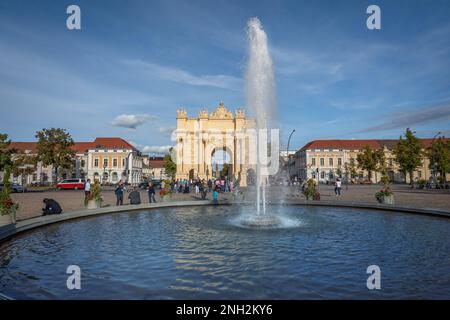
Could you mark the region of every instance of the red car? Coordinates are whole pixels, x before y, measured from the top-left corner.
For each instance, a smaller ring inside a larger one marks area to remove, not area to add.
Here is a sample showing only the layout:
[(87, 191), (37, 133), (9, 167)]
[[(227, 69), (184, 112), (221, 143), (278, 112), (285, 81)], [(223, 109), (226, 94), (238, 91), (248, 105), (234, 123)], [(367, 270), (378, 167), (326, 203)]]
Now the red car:
[(80, 189), (84, 189), (85, 181), (84, 179), (66, 179), (61, 182), (57, 184), (57, 189), (74, 189), (76, 190)]

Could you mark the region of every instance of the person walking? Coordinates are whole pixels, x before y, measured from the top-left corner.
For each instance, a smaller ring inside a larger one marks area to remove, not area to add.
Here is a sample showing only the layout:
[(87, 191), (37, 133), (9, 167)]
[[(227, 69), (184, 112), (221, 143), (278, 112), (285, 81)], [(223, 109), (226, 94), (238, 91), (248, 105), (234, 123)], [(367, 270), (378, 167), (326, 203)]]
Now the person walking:
[(123, 197), (124, 189), (123, 182), (120, 180), (115, 190), (116, 200), (116, 206), (123, 205)]
[(155, 196), (155, 189), (153, 183), (150, 182), (148, 186), (148, 191), (149, 203), (156, 203)]

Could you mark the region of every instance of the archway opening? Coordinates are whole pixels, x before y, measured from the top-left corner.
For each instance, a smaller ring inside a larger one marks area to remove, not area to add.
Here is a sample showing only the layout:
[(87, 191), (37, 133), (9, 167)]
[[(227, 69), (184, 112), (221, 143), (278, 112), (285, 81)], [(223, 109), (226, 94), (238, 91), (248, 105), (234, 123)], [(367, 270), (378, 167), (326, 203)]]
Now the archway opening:
[(231, 153), (228, 149), (224, 147), (225, 148), (218, 148), (214, 149), (211, 155), (212, 177), (219, 178), (227, 178), (232, 179), (233, 175), (232, 158)]

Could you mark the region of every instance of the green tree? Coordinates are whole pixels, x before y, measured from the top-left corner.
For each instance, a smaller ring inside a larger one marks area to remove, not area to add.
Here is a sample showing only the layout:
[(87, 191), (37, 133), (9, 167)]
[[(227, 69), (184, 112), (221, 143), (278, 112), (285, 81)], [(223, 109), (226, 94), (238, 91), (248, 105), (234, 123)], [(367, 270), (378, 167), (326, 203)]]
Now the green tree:
[(422, 164), (423, 156), (423, 147), (421, 142), (408, 127), (405, 133), (405, 137), (401, 136), (400, 137), (399, 141), (393, 149), (393, 153), (395, 157), (395, 161), (399, 164), (400, 170), (405, 176), (405, 184), (406, 182), (406, 175), (409, 174), (410, 180), (410, 184), (413, 185), (413, 172)]
[(75, 153), (72, 148), (74, 142), (70, 134), (65, 129), (55, 128), (44, 129), (36, 133), (36, 138), (38, 139), (37, 148), (37, 161), (41, 161), (44, 166), (52, 165), (54, 167), (56, 179), (58, 178), (58, 169), (71, 169), (73, 166), (73, 160)]
[(372, 176), (372, 172), (376, 171), (377, 170), (380, 158), (380, 152), (377, 150), (373, 150), (370, 146), (366, 145), (363, 148), (362, 152), (357, 155), (358, 168), (365, 170), (368, 172), (368, 177), (371, 182)]
[(349, 162), (345, 162), (344, 166), (345, 174), (347, 181), (349, 176), (351, 177), (349, 178), (355, 178), (357, 174), (355, 160), (353, 157), (351, 157)]
[(35, 155), (27, 154), (23, 152), (17, 151), (12, 157), (13, 164), (12, 167), (12, 172), (15, 177), (22, 176), (22, 179), (27, 175), (33, 174), (36, 170), (36, 163), (37, 165), (36, 157)]
[(220, 172), (221, 177), (227, 177), (230, 169), (230, 164), (226, 163), (223, 166), (222, 170)]
[(434, 169), (438, 172), (440, 172), (441, 177), (445, 177), (445, 174), (450, 172), (450, 141), (446, 141), (442, 137), (433, 142), (431, 149), (427, 152), (430, 160), (430, 166), (429, 164), (430, 169)]
[(176, 164), (173, 160), (171, 154), (173, 150), (172, 146), (169, 150), (169, 153), (165, 155), (163, 159), (164, 161), (164, 165), (165, 173), (171, 177), (173, 179), (176, 173)]
[(8, 134), (1, 134), (0, 132), (0, 171), (4, 171), (7, 166), (12, 166), (13, 164), (12, 160), (12, 156), (15, 151), (15, 150), (10, 147), (11, 142), (8, 138)]

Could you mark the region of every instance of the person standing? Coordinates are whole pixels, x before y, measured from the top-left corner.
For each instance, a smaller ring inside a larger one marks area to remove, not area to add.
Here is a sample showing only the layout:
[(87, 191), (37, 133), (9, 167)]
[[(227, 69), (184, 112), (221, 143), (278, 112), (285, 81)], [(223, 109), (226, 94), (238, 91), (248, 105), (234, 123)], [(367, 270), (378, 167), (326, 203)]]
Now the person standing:
[(153, 183), (150, 182), (148, 186), (148, 191), (149, 203), (156, 203), (155, 194), (155, 189)]
[(124, 189), (123, 182), (120, 180), (118, 184), (118, 185), (115, 190), (116, 200), (116, 206), (123, 205), (123, 197)]
[(200, 193), (200, 189), (199, 184), (201, 182), (197, 181), (195, 183), (195, 194), (199, 194)]
[(338, 178), (336, 181), (336, 183), (335, 192), (337, 196), (341, 196), (341, 180)]
[(91, 192), (91, 180), (89, 179), (88, 178), (84, 186), (85, 200), (84, 198), (85, 204), (86, 206), (89, 199)]
[(218, 204), (219, 194), (218, 189), (219, 191), (219, 187), (217, 187), (214, 189), (213, 196), (213, 204), (217, 205)]

